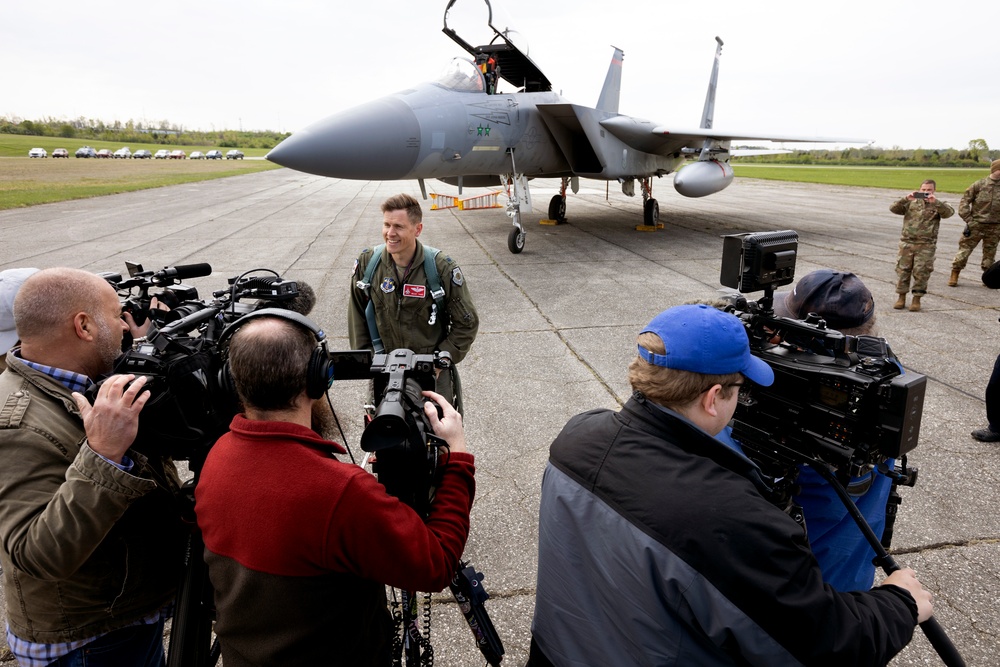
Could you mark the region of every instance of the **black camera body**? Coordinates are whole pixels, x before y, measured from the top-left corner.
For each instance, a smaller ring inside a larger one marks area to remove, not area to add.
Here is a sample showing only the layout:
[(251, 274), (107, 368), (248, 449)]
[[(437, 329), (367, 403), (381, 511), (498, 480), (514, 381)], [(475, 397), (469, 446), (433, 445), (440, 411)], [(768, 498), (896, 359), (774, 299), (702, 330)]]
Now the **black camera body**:
[(776, 378), (770, 387), (753, 385), (748, 395), (741, 395), (733, 421), (733, 435), (769, 476), (780, 477), (796, 465), (817, 462), (832, 466), (845, 479), (885, 460), (899, 457), (917, 447), (927, 377), (903, 370), (885, 340), (871, 336), (850, 336), (827, 328), (824, 320), (811, 314), (805, 321), (775, 316), (772, 306), (774, 286), (792, 283), (798, 235), (791, 231), (726, 236), (720, 282), (729, 287), (766, 291), (760, 302), (748, 301), (742, 294), (730, 296), (727, 310), (743, 320), (750, 342), (751, 353), (769, 364)]
[[(753, 456), (762, 466), (777, 471), (798, 464), (819, 461), (851, 474), (859, 475), (864, 468), (907, 453), (917, 446), (926, 382), (925, 376), (914, 373), (901, 374), (898, 364), (879, 338), (854, 339), (854, 349), (839, 356), (830, 356), (782, 345), (753, 350), (753, 354), (770, 365), (776, 377), (770, 387), (753, 386), (749, 398), (739, 401), (733, 424), (734, 437), (754, 452)], [(765, 320), (764, 327), (780, 330), (780, 323)], [(857, 349), (866, 350), (873, 355), (858, 354)], [(844, 344), (854, 337), (844, 337)]]
[[(100, 273), (118, 292), (124, 312), (130, 312), (138, 325), (150, 318), (155, 325), (145, 339), (132, 340), (114, 367), (114, 373), (144, 376), (151, 395), (140, 415), (137, 448), (147, 454), (166, 455), (179, 460), (188, 460), (192, 468), (199, 467), (211, 446), (227, 429), (240, 406), (232, 388), (222, 382), (222, 361), (218, 343), (222, 331), (230, 324), (261, 307), (288, 303), (298, 295), (297, 283), (283, 279), (271, 270), (262, 269), (270, 275), (249, 277), (245, 274), (229, 279), (227, 288), (213, 293), (213, 299), (199, 300), (196, 288), (182, 284), (181, 279), (210, 275), (213, 269), (207, 264), (168, 267), (156, 272), (143, 270), (140, 264), (127, 262), (130, 278), (123, 280), (119, 273)], [(172, 306), (169, 311), (149, 307), (153, 298)], [(102, 383), (97, 383), (88, 390), (88, 397), (93, 401)]]
[(431, 496), (437, 483), (438, 461), (438, 448), (445, 443), (433, 433), (423, 407), (427, 400), (421, 392), (435, 390), (437, 371), (448, 372), (452, 364), (450, 353), (437, 351), (432, 354), (417, 354), (407, 349), (396, 349), (389, 353), (374, 355), (370, 369), (375, 395), (379, 400), (361, 437), (360, 446), (366, 452), (378, 452), (374, 470), (387, 492), (414, 508), (424, 518), (429, 514)]
[(915, 199), (928, 199), (930, 193), (920, 191), (916, 191), (912, 193), (912, 195)]

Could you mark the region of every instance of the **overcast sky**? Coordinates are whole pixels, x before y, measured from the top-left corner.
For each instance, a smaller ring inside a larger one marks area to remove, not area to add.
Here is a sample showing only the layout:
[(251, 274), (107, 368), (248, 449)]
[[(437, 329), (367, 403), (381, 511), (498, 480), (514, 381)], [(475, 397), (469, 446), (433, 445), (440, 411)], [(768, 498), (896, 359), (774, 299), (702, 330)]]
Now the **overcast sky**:
[[(862, 0), (819, 3), (802, 1), (546, 0), (492, 0), (494, 26), (514, 29), (555, 88), (573, 103), (595, 106), (615, 44), (625, 52), (620, 112), (682, 129), (698, 126), (718, 34), (724, 43), (714, 126), (721, 131), (867, 138), (882, 147), (964, 148), (976, 137), (1000, 149), (999, 3)], [(164, 119), (187, 129), (232, 129), (294, 131), (335, 112), (435, 77), (448, 60), (466, 53), (441, 32), (446, 0), (177, 0), (171, 3), (39, 0), (5, 3), (0, 29), (0, 114), (22, 118), (85, 118), (156, 123)], [(472, 44), (488, 41), (484, 0), (456, 0), (448, 21)]]

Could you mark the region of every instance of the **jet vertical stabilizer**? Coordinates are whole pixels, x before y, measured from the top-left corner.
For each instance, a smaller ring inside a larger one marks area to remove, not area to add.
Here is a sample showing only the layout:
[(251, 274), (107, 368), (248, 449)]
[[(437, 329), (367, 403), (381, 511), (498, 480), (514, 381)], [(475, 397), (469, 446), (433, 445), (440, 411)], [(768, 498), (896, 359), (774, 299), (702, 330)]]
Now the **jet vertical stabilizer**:
[(619, 111), (619, 102), (621, 87), (621, 83), (623, 51), (615, 46), (615, 50), (606, 77), (596, 108), (600, 111), (605, 111), (616, 115)]
[(706, 96), (700, 128), (705, 129), (712, 129), (714, 121), (714, 111), (720, 61), (723, 42), (720, 37), (716, 36), (717, 46), (713, 67)]

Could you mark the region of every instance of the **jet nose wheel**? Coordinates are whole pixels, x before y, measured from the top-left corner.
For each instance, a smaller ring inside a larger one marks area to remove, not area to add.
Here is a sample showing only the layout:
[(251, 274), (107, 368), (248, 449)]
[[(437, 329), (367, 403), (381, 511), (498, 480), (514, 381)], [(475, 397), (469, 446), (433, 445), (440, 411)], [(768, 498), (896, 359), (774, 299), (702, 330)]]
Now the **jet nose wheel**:
[(644, 205), (644, 224), (647, 226), (654, 227), (658, 224), (659, 212), (658, 203), (656, 199), (648, 199)]
[(508, 247), (511, 253), (516, 254), (521, 253), (524, 248), (525, 240), (525, 233), (515, 226), (511, 230), (508, 236)]

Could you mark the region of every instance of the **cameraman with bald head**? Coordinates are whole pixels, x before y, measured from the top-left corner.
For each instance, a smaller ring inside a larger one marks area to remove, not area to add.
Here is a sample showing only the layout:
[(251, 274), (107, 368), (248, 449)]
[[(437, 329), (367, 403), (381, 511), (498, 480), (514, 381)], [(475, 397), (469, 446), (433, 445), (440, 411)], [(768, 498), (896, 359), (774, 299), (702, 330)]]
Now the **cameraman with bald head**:
[(229, 327), (219, 341), (244, 410), (207, 456), (195, 493), (198, 524), (201, 529), (217, 611), (216, 629), (226, 667), (277, 665), (284, 667), (340, 664), (389, 666), (394, 628), (386, 603), (385, 585), (407, 590), (436, 592), (447, 586), (456, 570), (467, 539), (474, 492), (474, 459), (466, 450), (461, 416), (437, 393), (423, 392), (444, 409), (440, 418), (430, 402), (423, 409), (435, 433), (449, 444), (440, 454), (441, 477), (426, 519), (394, 497), (370, 474), (357, 465), (339, 461), (334, 455), (347, 453), (339, 444), (325, 440), (311, 428), (312, 406), (324, 393), (332, 376), (321, 332), (305, 316), (271, 309), (247, 315)]
[(158, 666), (163, 664), (162, 626), (180, 571), (184, 532), (172, 495), (178, 484), (173, 463), (132, 449), (140, 412), (149, 397), (142, 378), (116, 374), (102, 384), (92, 407), (82, 393), (112, 371), (127, 328), (115, 290), (99, 276), (77, 269), (56, 268), (39, 271), (26, 279), (14, 299), (14, 320), (20, 345), (7, 352), (7, 371), (0, 375), (0, 556), (8, 614), (7, 639), (20, 665)]

